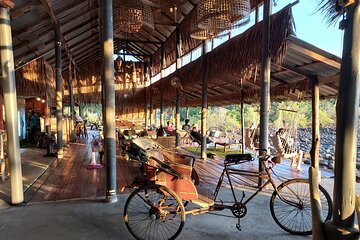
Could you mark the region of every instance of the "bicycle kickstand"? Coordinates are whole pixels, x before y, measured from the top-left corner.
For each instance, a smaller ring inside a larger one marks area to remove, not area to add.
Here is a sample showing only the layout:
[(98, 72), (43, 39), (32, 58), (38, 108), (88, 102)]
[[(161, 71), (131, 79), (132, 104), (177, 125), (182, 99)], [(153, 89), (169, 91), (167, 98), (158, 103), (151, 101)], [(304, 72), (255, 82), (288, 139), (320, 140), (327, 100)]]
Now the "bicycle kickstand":
[(236, 227), (240, 232), (241, 230), (241, 226), (240, 221), (241, 217), (238, 217), (238, 221), (236, 225)]

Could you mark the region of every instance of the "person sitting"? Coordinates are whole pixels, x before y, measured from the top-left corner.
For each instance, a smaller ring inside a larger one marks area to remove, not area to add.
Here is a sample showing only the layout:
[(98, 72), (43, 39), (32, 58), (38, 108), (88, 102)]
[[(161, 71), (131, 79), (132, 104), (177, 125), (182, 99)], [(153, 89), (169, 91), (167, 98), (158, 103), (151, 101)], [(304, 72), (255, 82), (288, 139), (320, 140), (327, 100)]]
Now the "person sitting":
[[(199, 130), (197, 125), (195, 124), (193, 124), (191, 130), (190, 129), (190, 134), (193, 139), (193, 142), (195, 142), (199, 144), (200, 146), (201, 142), (201, 131)], [(206, 137), (206, 142), (207, 144), (212, 143), (211, 139), (208, 137)]]
[(176, 134), (176, 130), (174, 125), (171, 121), (167, 121), (167, 126), (164, 127), (164, 130), (167, 135), (171, 136), (175, 136)]
[(288, 135), (286, 129), (282, 128), (280, 128), (272, 138), (273, 144), (277, 151), (279, 156), (285, 158), (289, 158), (291, 162), (290, 165), (291, 168), (295, 168), (299, 171), (302, 171), (301, 167), (303, 155), (303, 151), (294, 147), (294, 139), (289, 136)]
[(157, 129), (156, 134), (157, 137), (161, 137), (164, 136), (164, 129), (162, 125), (159, 125), (161, 126)]
[(190, 131), (191, 127), (189, 124), (189, 121), (191, 120), (187, 119), (186, 118), (185, 123), (186, 124), (182, 125), (182, 130)]

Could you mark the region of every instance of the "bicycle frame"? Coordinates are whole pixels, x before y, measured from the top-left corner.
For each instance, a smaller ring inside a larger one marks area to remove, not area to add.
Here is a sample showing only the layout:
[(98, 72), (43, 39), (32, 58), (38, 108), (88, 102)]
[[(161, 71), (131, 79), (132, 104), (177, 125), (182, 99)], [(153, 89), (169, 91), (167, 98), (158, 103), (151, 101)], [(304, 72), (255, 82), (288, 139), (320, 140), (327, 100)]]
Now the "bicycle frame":
[[(216, 202), (217, 197), (221, 187), (225, 175), (225, 173), (227, 177), (229, 182), (232, 194), (234, 199), (234, 203), (238, 203), (238, 202), (233, 186), (231, 178), (231, 175), (236, 175), (251, 176), (260, 178), (267, 179), (267, 181), (253, 193), (250, 197), (245, 200), (245, 202), (240, 202), (245, 205), (251, 201), (256, 195), (264, 189), (267, 185), (271, 184), (274, 190), (278, 195), (281, 200), (290, 205), (294, 206), (298, 206), (298, 203), (295, 203), (288, 200), (282, 197), (280, 193), (277, 191), (277, 187), (273, 178), (272, 177), (270, 171), (272, 169), (265, 164), (266, 161), (262, 161), (265, 170), (265, 174), (257, 171), (251, 171), (229, 168), (225, 163), (224, 169), (222, 173), (219, 178), (214, 194), (215, 195), (214, 200)], [(232, 206), (227, 206), (223, 205), (223, 207), (230, 207)]]

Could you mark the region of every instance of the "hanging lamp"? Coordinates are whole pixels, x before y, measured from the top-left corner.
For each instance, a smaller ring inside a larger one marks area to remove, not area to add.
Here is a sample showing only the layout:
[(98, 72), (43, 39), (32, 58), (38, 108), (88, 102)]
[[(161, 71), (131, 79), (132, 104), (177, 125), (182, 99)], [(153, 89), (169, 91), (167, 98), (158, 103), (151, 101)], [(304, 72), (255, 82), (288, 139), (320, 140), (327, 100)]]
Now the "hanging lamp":
[(201, 40), (211, 39), (216, 37), (217, 36), (219, 32), (217, 30), (213, 30), (201, 29), (198, 27), (197, 16), (197, 10), (195, 9), (190, 17), (190, 37), (194, 39)]
[(246, 16), (250, 13), (250, 0), (200, 0), (198, 4), (197, 13), (197, 21), (199, 29), (218, 31), (226, 30), (231, 28), (232, 23)]
[(144, 3), (140, 0), (114, 0), (113, 11), (113, 17), (114, 27), (115, 31), (120, 32), (135, 33), (139, 31), (143, 26), (145, 26), (153, 30), (154, 28), (154, 23), (153, 14), (150, 6)]

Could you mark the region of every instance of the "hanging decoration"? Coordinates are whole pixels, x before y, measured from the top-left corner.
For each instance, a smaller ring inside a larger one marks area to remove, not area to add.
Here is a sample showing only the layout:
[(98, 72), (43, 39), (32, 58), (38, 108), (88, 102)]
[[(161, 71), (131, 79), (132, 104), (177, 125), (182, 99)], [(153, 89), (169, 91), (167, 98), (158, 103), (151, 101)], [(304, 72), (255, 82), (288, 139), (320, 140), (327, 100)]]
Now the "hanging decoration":
[(154, 24), (153, 13), (150, 6), (144, 3), (140, 0), (115, 0), (113, 7), (113, 17), (114, 27), (115, 31), (120, 32), (134, 33), (138, 32), (141, 28), (145, 26), (153, 30), (154, 28)]
[(198, 27), (205, 30), (220, 31), (225, 30), (231, 28), (233, 23), (249, 15), (250, 11), (250, 0), (200, 0), (198, 4), (197, 13), (197, 19)]
[(180, 6), (186, 2), (188, 1), (186, 0), (143, 0), (143, 2), (149, 4), (153, 6), (162, 8), (167, 7)]
[(198, 27), (197, 16), (197, 10), (195, 9), (190, 17), (191, 18), (190, 27), (191, 27), (190, 32), (190, 37), (195, 39), (202, 40), (210, 39), (214, 38), (218, 35), (219, 31), (215, 30), (210, 30), (202, 29)]

